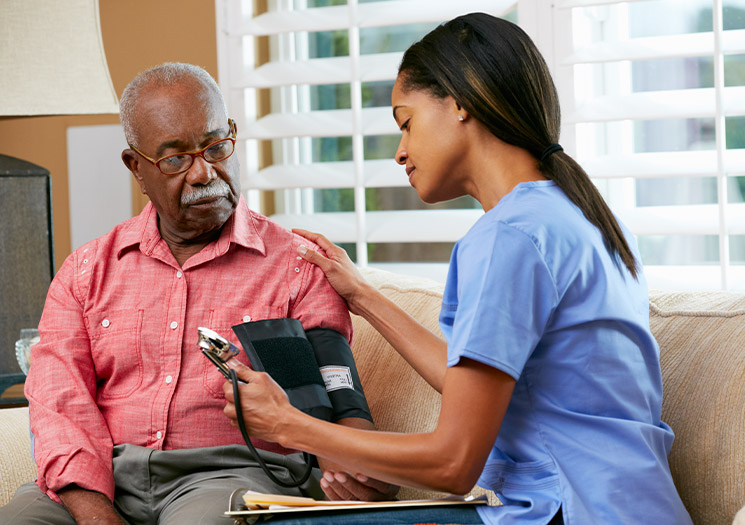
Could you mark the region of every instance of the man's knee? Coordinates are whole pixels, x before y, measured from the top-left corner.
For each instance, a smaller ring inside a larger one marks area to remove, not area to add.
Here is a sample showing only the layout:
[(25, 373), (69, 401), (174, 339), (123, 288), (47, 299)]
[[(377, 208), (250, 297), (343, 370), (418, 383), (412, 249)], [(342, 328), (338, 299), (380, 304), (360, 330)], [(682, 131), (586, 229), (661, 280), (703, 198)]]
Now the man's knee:
[(159, 525), (177, 525), (187, 523), (195, 525), (223, 525), (229, 523), (223, 513), (228, 510), (230, 496), (232, 487), (219, 488), (215, 487), (208, 489), (197, 489), (171, 501), (159, 515)]
[(11, 500), (6, 506), (0, 508), (0, 522), (4, 525), (75, 525), (75, 521), (63, 506), (56, 503), (40, 490), (34, 482), (20, 486)]

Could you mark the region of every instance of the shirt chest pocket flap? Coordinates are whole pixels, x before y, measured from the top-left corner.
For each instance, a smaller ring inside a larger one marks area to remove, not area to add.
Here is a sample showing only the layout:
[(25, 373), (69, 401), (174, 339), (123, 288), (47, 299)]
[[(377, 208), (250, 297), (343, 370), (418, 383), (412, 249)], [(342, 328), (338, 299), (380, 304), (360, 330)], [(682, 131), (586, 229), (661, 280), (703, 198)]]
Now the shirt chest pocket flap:
[(96, 373), (98, 396), (102, 398), (120, 398), (129, 396), (141, 385), (143, 376), (142, 341), (142, 332), (143, 310), (128, 309), (97, 314), (88, 318), (91, 337), (91, 351)]

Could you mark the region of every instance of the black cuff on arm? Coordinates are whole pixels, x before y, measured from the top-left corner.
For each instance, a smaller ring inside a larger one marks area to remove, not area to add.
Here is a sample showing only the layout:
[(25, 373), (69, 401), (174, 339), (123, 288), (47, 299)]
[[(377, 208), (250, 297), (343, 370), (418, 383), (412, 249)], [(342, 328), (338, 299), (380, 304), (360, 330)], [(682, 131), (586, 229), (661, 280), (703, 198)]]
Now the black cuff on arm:
[(317, 328), (306, 331), (306, 336), (313, 347), (317, 362), (322, 374), (333, 409), (332, 421), (350, 417), (362, 418), (373, 422), (372, 417), (365, 397), (351, 349), (346, 338), (335, 330), (323, 328)]

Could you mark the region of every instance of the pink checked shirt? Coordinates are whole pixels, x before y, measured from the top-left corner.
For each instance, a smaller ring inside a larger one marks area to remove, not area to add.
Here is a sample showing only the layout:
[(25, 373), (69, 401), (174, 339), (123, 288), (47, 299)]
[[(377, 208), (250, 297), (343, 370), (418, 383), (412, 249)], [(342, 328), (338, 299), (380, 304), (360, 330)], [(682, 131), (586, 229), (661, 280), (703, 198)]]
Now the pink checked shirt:
[[(297, 245), (311, 244), (249, 209), (243, 198), (218, 239), (179, 266), (158, 231), (156, 209), (149, 203), (140, 215), (117, 226), (110, 233), (79, 248), (69, 256), (51, 284), (40, 325), (41, 342), (34, 347), (33, 361), (26, 384), (40, 488), (57, 501), (56, 491), (71, 483), (113, 497), (112, 446), (127, 443), (158, 449), (181, 449), (243, 443), (241, 436), (224, 415), (223, 377), (197, 347), (197, 328), (205, 325), (237, 343), (231, 326), (253, 320), (288, 317), (298, 318), (306, 329), (321, 327), (335, 329), (351, 340), (351, 323), (346, 304), (327, 282), (321, 270), (296, 255)], [(261, 448), (282, 451), (277, 444), (256, 441)]]

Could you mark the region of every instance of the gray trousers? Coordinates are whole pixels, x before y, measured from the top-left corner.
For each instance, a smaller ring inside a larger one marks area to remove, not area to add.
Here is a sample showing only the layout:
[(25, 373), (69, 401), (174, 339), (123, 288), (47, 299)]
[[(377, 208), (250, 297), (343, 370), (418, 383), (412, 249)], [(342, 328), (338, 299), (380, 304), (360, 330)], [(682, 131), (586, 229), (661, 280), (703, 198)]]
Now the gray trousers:
[[(222, 515), (228, 508), (231, 495), (238, 488), (267, 493), (279, 493), (324, 499), (323, 493), (319, 485), (320, 471), (315, 468), (310, 479), (298, 489), (280, 488), (268, 478), (245, 446), (238, 445), (219, 447), (162, 451), (126, 444), (114, 447), (113, 468), (116, 489), (114, 501), (115, 508), (126, 522), (132, 525), (148, 524), (173, 525), (177, 524), (230, 525), (232, 520)], [(30, 483), (20, 487), (8, 505), (0, 508), (0, 523), (7, 525), (76, 525), (64, 507), (54, 502), (34, 484)], [(282, 479), (287, 479), (288, 470), (298, 479), (305, 467), (300, 454), (285, 456), (263, 451), (259, 451), (271, 470)]]

